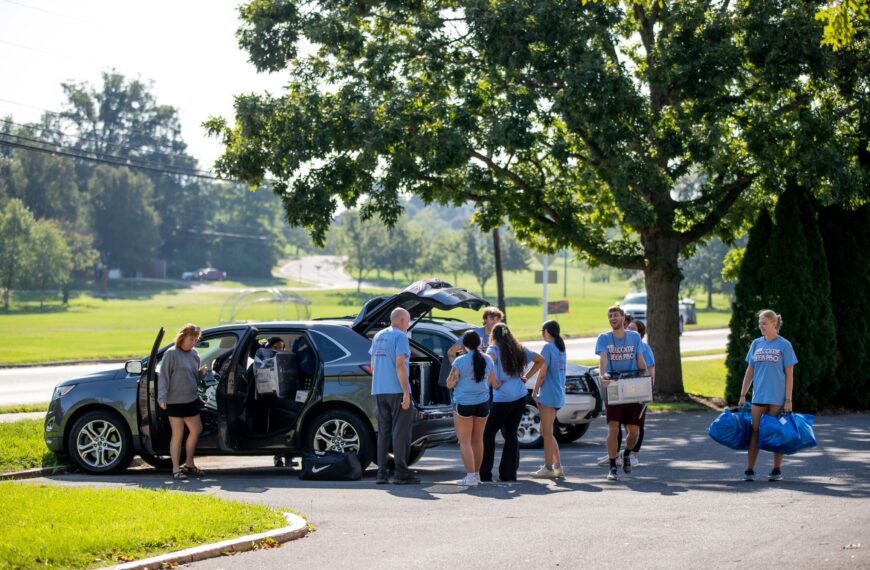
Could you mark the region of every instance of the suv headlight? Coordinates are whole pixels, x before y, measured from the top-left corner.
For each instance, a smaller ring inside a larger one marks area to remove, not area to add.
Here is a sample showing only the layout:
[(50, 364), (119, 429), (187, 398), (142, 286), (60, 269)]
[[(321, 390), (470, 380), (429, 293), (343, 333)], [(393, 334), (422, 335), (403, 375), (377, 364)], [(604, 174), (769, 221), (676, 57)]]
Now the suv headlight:
[(55, 388), (52, 396), (52, 400), (55, 400), (69, 393), (77, 385), (73, 384), (69, 385), (58, 386)]

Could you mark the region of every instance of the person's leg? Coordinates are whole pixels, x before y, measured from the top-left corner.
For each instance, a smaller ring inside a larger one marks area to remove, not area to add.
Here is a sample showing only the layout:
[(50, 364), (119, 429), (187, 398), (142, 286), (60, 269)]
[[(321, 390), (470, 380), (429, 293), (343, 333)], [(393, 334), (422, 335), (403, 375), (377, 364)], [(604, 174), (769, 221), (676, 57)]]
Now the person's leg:
[(378, 427), (377, 440), (377, 476), (378, 480), (384, 480), (388, 478), (389, 473), (388, 462), (389, 448), (392, 435), (392, 412), (388, 395), (375, 395)]
[(554, 425), (556, 412), (555, 408), (541, 405), (539, 409), (541, 417), (541, 428), (544, 450), (544, 466), (548, 469), (552, 469), (554, 465), (558, 464), (557, 457), (557, 447), (554, 435)]
[(617, 455), (619, 450), (622, 446), (623, 438), (623, 426), (620, 422), (617, 437)]
[(639, 437), (639, 425), (627, 424), (625, 426), (628, 432), (626, 440), (626, 444), (624, 449), (624, 453), (626, 456), (630, 454), (630, 450), (635, 446)]
[[(774, 453), (774, 464), (770, 479), (776, 480), (777, 476), (781, 477), (781, 468), (784, 454), (780, 453)], [(767, 414), (774, 416), (778, 416), (782, 410), (782, 406), (776, 405), (771, 405), (768, 409)]]
[[(645, 426), (643, 422), (639, 427), (639, 431), (637, 443), (635, 445), (632, 449), (632, 453), (639, 453), (643, 442)], [(644, 410), (644, 414), (647, 412)]]
[(184, 432), (184, 427), (185, 423), (184, 418), (169, 416), (169, 420), (171, 429), (170, 448), (170, 454), (172, 465), (172, 472), (175, 473), (179, 472), (181, 468), (180, 461), (181, 451)]
[(618, 442), (618, 436), (620, 429), (620, 425), (618, 421), (608, 421), (608, 426), (607, 447), (608, 455), (611, 460), (615, 460), (618, 456), (619, 445)]
[(474, 425), (474, 417), (462, 417), (458, 412), (454, 412), (454, 424), (456, 433), (465, 470), (467, 474), (476, 472), (474, 452), (472, 448), (472, 433)]
[(495, 439), (496, 435), (503, 425), (510, 407), (509, 404), (498, 402), (492, 402), (490, 413), (486, 421), (483, 432), (483, 453), (479, 471), (481, 481), (492, 481), (492, 468), (494, 463), (495, 443)]
[(402, 395), (395, 395), (393, 422), (393, 453), (395, 468), (395, 479), (406, 479), (411, 477), (408, 465), (412, 435), (412, 426), (414, 417), (416, 412), (413, 403), (407, 410), (403, 409), (401, 405)]
[(474, 471), (479, 477), (483, 456), (483, 436), (488, 417), (474, 417), (471, 438), (471, 443), (474, 459)]
[(184, 465), (189, 468), (196, 469), (195, 462), (195, 453), (199, 437), (202, 431), (201, 415), (197, 415), (183, 418), (183, 422), (187, 427), (189, 432), (186, 443), (186, 460)]
[(505, 440), (499, 468), (499, 472), (501, 480), (516, 480), (519, 461), (518, 428), (524, 412), (526, 408), (526, 398), (523, 397), (511, 403), (501, 431)]
[(749, 447), (747, 455), (747, 471), (753, 473), (759, 452), (758, 443), (759, 429), (761, 417), (767, 410), (769, 406), (759, 405), (753, 405), (751, 408), (752, 423), (750, 436)]

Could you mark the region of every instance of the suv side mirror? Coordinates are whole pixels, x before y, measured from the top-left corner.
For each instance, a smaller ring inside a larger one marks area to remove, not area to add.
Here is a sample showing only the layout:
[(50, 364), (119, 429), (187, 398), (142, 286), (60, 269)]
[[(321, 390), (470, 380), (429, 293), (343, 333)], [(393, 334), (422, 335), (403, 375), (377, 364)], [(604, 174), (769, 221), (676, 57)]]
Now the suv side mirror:
[(140, 360), (132, 360), (125, 363), (125, 370), (128, 375), (135, 375), (133, 376), (141, 375), (143, 370), (142, 363)]

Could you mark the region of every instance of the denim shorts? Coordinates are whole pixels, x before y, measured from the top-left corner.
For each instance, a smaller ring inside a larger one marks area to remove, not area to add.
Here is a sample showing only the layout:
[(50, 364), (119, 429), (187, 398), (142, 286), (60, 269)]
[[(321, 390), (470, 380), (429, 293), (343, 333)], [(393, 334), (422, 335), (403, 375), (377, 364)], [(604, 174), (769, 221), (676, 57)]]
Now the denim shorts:
[(454, 404), (454, 412), (461, 417), (471, 417), (486, 418), (489, 414), (490, 404), (489, 401), (478, 404), (465, 405), (463, 404)]

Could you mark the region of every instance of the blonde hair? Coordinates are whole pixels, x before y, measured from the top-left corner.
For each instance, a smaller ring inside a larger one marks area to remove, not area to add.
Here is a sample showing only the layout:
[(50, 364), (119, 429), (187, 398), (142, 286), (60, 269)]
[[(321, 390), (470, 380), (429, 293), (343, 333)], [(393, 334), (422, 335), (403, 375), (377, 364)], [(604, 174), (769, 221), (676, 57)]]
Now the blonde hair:
[(191, 336), (195, 336), (198, 340), (201, 335), (201, 329), (199, 326), (189, 323), (178, 329), (174, 341), (175, 348), (181, 349), (181, 344), (186, 337)]
[(776, 330), (779, 331), (783, 324), (783, 320), (781, 316), (774, 311), (769, 309), (765, 309), (758, 312), (758, 318), (767, 320), (776, 323)]
[(625, 310), (618, 304), (617, 304), (610, 306), (607, 311), (609, 315), (610, 312), (616, 311), (625, 316)]
[(502, 311), (496, 307), (487, 307), (482, 314), (482, 318), (484, 322), (489, 316), (497, 316), (500, 320), (504, 320), (504, 315)]

